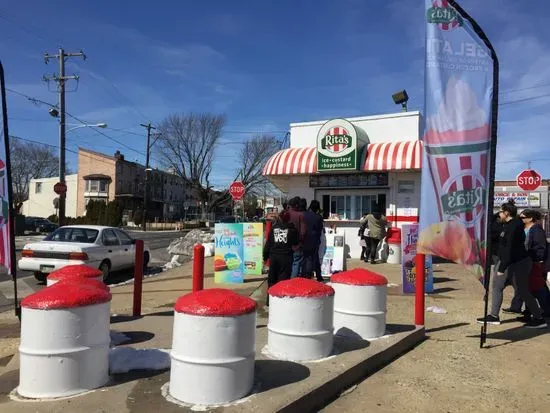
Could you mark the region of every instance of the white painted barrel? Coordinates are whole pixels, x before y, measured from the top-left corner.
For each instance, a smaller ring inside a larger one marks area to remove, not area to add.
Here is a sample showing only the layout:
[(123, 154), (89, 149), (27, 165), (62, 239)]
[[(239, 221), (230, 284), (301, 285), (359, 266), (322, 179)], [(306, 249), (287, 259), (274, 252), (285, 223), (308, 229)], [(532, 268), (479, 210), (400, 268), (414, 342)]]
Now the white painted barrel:
[(174, 319), (169, 395), (182, 402), (201, 405), (217, 405), (232, 402), (249, 394), (253, 388), (255, 357), (256, 311), (256, 302), (248, 297), (242, 296), (230, 290), (224, 289), (207, 289), (182, 296), (176, 302)]
[(71, 280), (92, 279), (103, 283), (103, 273), (99, 269), (86, 265), (69, 265), (54, 271), (48, 275), (47, 280), (47, 286), (51, 286), (59, 281), (66, 280)]
[(335, 291), (334, 316), (334, 327), (336, 335), (364, 339), (371, 339), (383, 336), (386, 330), (387, 286), (388, 281), (384, 276), (365, 269), (355, 269), (335, 274), (331, 278), (331, 284)]
[(27, 297), (21, 303), (22, 311), (21, 338), (19, 350), (20, 354), (20, 378), (17, 394), (29, 398), (54, 398), (70, 396), (96, 389), (106, 384), (109, 378), (108, 356), (110, 340), (110, 307), (111, 295), (106, 286), (100, 288), (97, 282), (87, 281), (83, 283), (71, 282), (60, 282)]
[(279, 282), (268, 290), (269, 300), (268, 343), (267, 350), (270, 355), (283, 360), (298, 361), (318, 360), (329, 356), (333, 349), (333, 321), (334, 289), (322, 283), (299, 277)]
[(387, 263), (390, 264), (400, 264), (401, 262), (402, 253), (401, 249), (401, 245), (400, 243), (388, 242), (388, 252)]

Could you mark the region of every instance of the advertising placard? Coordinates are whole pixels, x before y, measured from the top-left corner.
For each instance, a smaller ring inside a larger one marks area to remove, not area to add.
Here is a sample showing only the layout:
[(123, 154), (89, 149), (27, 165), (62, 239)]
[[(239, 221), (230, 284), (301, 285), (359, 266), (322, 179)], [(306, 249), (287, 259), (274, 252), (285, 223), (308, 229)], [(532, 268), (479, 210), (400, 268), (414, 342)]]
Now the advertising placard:
[(244, 282), (244, 259), (243, 224), (215, 224), (215, 256), (214, 261), (215, 283), (240, 283)]
[(244, 275), (256, 275), (261, 276), (263, 264), (263, 239), (264, 241), (263, 227), (263, 223), (242, 223), (243, 227), (244, 247)]
[[(402, 253), (402, 277), (403, 293), (415, 293), (416, 271), (416, 259), (419, 224), (404, 224), (402, 227), (402, 237), (401, 241)], [(433, 281), (432, 256), (426, 256), (425, 265), (425, 292), (429, 293), (433, 292)]]

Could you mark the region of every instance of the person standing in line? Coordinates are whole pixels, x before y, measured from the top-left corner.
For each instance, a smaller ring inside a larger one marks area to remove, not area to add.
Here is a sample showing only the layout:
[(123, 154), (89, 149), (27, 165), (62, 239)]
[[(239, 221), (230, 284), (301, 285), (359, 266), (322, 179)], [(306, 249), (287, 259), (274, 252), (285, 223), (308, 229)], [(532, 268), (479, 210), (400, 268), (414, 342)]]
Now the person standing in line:
[(312, 200), (310, 204), (309, 210), (304, 212), (304, 218), (308, 229), (304, 244), (304, 267), (303, 276), (307, 278), (312, 278), (313, 272), (315, 271), (317, 281), (322, 282), (320, 259), (319, 258), (319, 250), (321, 241), (321, 237), (324, 230), (322, 217), (319, 215), (320, 203), (316, 200)]
[(499, 241), (498, 257), (499, 261), (495, 276), (493, 277), (491, 311), (486, 317), (477, 318), (477, 322), (481, 324), (486, 323), (494, 325), (500, 325), (499, 314), (503, 298), (503, 291), (509, 280), (515, 280), (516, 285), (519, 293), (534, 318), (524, 325), (529, 328), (546, 328), (547, 324), (542, 316), (542, 311), (534, 297), (529, 293), (529, 277), (532, 267), (532, 260), (525, 247), (525, 238), (524, 225), (517, 217), (517, 207), (511, 203), (506, 203), (502, 205), (499, 213), (503, 226)]
[[(548, 253), (547, 246), (546, 234), (540, 223), (542, 216), (538, 211), (527, 209), (521, 212), (519, 217), (523, 222), (525, 226), (526, 242), (526, 249), (533, 262), (533, 266), (529, 278), (529, 291), (537, 300), (543, 312), (543, 317), (550, 317), (550, 293), (546, 281), (546, 277), (543, 273), (543, 265)], [(523, 317), (518, 318), (520, 321), (527, 322), (531, 321), (531, 313), (527, 308), (523, 313)]]
[(360, 260), (368, 262), (368, 253), (367, 253), (370, 240), (368, 236), (368, 222), (367, 218), (368, 214), (366, 211), (360, 221), (360, 227), (358, 232), (358, 236), (360, 239), (361, 253)]
[(386, 233), (386, 228), (387, 224), (386, 217), (380, 213), (378, 209), (374, 209), (372, 213), (367, 215), (366, 219), (368, 228), (368, 236), (367, 249), (365, 258), (365, 262), (368, 262), (370, 256), (370, 263), (375, 264), (378, 246), (381, 240), (385, 239)]
[(303, 261), (303, 248), (307, 230), (307, 226), (305, 222), (303, 213), (300, 209), (300, 197), (294, 197), (289, 202), (289, 206), (288, 210), (289, 216), (289, 220), (298, 231), (298, 243), (292, 247), (294, 252), (293, 258), (291, 278), (295, 278), (302, 273)]
[[(268, 258), (270, 261), (268, 276), (268, 288), (283, 280), (289, 279), (292, 273), (293, 255), (293, 248), (298, 242), (298, 236), (296, 228), (290, 221), (290, 217), (287, 211), (283, 211), (274, 223), (268, 235), (263, 251), (263, 255), (264, 263)], [(269, 306), (269, 294), (265, 305)]]

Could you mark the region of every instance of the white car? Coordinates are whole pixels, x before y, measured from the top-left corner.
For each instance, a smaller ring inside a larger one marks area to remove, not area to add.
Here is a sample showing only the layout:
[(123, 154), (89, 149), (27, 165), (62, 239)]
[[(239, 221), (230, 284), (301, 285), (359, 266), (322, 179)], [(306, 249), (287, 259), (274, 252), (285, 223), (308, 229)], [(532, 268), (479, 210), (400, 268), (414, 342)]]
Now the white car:
[[(76, 225), (61, 227), (50, 234), (42, 241), (25, 245), (22, 252), (22, 257), (18, 262), (19, 269), (33, 272), (37, 280), (44, 281), (49, 273), (65, 266), (84, 264), (101, 269), (105, 281), (109, 276), (110, 272), (133, 268), (135, 264), (135, 240), (124, 231), (116, 227)], [(144, 266), (146, 267), (150, 259), (150, 252), (145, 248), (144, 255)]]

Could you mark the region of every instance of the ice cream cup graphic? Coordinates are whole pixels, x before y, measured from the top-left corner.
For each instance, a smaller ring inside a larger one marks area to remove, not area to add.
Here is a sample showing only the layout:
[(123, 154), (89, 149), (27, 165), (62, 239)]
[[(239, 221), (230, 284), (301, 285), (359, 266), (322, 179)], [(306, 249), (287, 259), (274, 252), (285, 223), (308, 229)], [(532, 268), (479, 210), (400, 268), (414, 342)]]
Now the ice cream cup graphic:
[[(485, 218), (484, 214), (487, 195), (486, 190), (491, 140), (488, 114), (479, 107), (476, 96), (465, 81), (451, 77), (446, 87), (445, 97), (436, 114), (427, 119), (427, 130), (424, 136), (424, 146), (428, 161), (428, 166), (432, 177), (437, 200), (440, 221), (454, 221), (463, 225), (472, 240), (485, 241)], [(443, 227), (439, 230), (445, 230), (449, 228)]]

